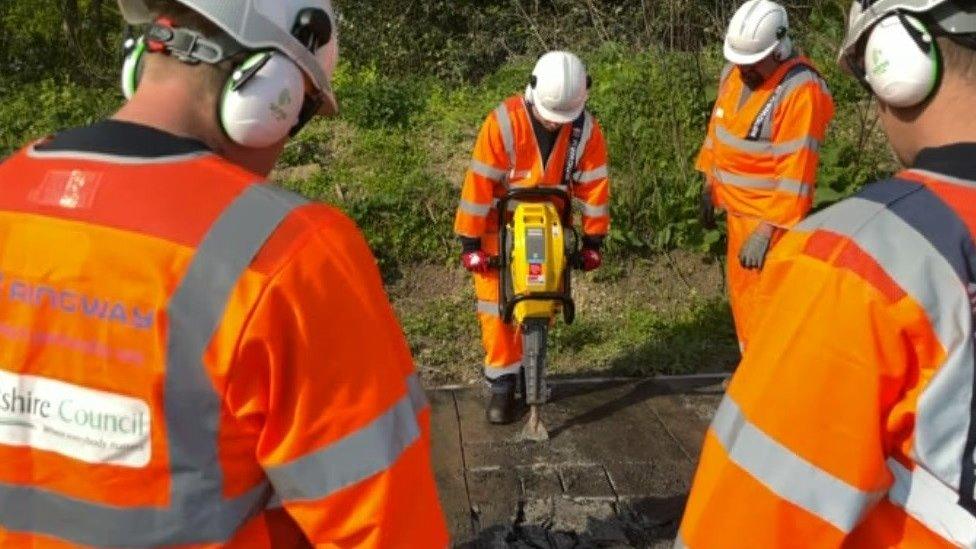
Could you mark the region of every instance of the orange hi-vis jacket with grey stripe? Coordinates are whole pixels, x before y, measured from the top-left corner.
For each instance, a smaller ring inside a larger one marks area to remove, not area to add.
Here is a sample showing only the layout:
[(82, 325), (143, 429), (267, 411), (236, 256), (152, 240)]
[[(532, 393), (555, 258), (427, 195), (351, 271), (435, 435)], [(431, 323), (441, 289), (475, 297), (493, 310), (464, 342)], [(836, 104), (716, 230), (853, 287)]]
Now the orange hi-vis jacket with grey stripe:
[(764, 83), (753, 90), (747, 86), (738, 67), (729, 66), (725, 69), (704, 146), (699, 155), (696, 166), (709, 179), (715, 203), (733, 215), (755, 218), (779, 227), (791, 228), (809, 212), (814, 194), (820, 147), (834, 112), (833, 100), (825, 84), (808, 59), (795, 57), (780, 65)]
[[(571, 143), (572, 123), (563, 126), (553, 146), (548, 162), (544, 163), (534, 131), (530, 111), (522, 96), (513, 96), (501, 103), (486, 119), (477, 138), (470, 167), (466, 175), (454, 226), (455, 234), (465, 238), (481, 238), (482, 250), (491, 255), (498, 255), (498, 226), (497, 203), (511, 188), (556, 187), (571, 193), (581, 207), (583, 232), (585, 236), (602, 237), (608, 233), (610, 222), (610, 189), (606, 143), (598, 122), (590, 113), (585, 111), (576, 164), (572, 170), (571, 190), (563, 187), (564, 173)], [(519, 372), (522, 354), (521, 340), (513, 327), (503, 322), (498, 310), (498, 272), (473, 275), (478, 303), (477, 308), (485, 351), (485, 374), (490, 379)]]
[(763, 310), (749, 347), (709, 430), (676, 546), (689, 548), (784, 547), (907, 548), (976, 547), (976, 347), (974, 319), (976, 287), (976, 143), (923, 150), (913, 168), (888, 181), (867, 186), (861, 193), (805, 220), (783, 238), (767, 264), (761, 291)]
[[(705, 143), (697, 159), (697, 168), (706, 175), (714, 205), (727, 211), (728, 245), (728, 277), (731, 305), (741, 347), (745, 347), (756, 307), (755, 298), (761, 272), (744, 269), (737, 259), (742, 246), (762, 222), (787, 230), (805, 217), (812, 206), (821, 144), (834, 113), (833, 101), (825, 84), (806, 58), (795, 57), (783, 63), (764, 83), (752, 90), (746, 83), (739, 67), (728, 65), (724, 71)], [(775, 231), (773, 245), (783, 232)]]
[(200, 144), (140, 126), (112, 121), (63, 134), (27, 148), (0, 165), (0, 440), (0, 547), (62, 548), (97, 547), (269, 548), (290, 546), (279, 541), (286, 535), (318, 547), (445, 547), (449, 542), (429, 462), (429, 408), (370, 252), (354, 223), (333, 209), (258, 182), (257, 177), (213, 155)]
[[(534, 133), (529, 111), (522, 96), (513, 96), (502, 103), (485, 121), (476, 142), (470, 167), (466, 175), (455, 223), (456, 235), (471, 238), (478, 238), (498, 231), (494, 205), (510, 188), (539, 187), (562, 187), (565, 164), (570, 145), (571, 124), (564, 125), (555, 143), (548, 162), (544, 165)], [(610, 222), (608, 169), (606, 144), (598, 122), (587, 112), (585, 116), (577, 163), (573, 172), (572, 189), (563, 189), (571, 192), (582, 207), (584, 235), (603, 236), (607, 234)]]

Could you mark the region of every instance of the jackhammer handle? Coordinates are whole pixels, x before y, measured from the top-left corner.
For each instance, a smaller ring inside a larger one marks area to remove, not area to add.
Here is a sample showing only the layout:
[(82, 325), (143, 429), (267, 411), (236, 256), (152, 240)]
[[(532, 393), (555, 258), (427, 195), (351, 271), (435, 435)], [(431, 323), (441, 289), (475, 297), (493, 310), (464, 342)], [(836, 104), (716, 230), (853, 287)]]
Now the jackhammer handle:
[(490, 256), (488, 260), (488, 264), (490, 269), (499, 270), (501, 267), (501, 256)]

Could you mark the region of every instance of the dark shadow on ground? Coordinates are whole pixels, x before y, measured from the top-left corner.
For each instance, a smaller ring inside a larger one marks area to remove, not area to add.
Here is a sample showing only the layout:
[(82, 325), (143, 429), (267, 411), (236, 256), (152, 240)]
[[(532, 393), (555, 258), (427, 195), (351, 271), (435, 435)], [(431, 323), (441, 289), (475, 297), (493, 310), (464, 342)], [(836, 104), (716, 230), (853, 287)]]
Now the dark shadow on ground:
[[(620, 398), (610, 400), (577, 416), (571, 418), (562, 424), (553, 426), (550, 430), (550, 436), (554, 438), (568, 429), (598, 422), (633, 406), (639, 405), (652, 398), (665, 395), (686, 394), (721, 394), (721, 390), (714, 379), (694, 379), (667, 381), (649, 379), (637, 383), (633, 388)], [(562, 383), (554, 387), (552, 402), (610, 390), (634, 382), (625, 380), (600, 383)]]
[(454, 546), (463, 549), (575, 549), (611, 547), (615, 548), (630, 547), (642, 549), (654, 547), (669, 546), (676, 536), (686, 501), (687, 495), (665, 497), (651, 497), (625, 501), (614, 504), (617, 514), (609, 519), (590, 517), (586, 519), (586, 530), (581, 532), (560, 531), (549, 524), (531, 524), (518, 520), (513, 525), (494, 525), (481, 531), (474, 540), (457, 540)]

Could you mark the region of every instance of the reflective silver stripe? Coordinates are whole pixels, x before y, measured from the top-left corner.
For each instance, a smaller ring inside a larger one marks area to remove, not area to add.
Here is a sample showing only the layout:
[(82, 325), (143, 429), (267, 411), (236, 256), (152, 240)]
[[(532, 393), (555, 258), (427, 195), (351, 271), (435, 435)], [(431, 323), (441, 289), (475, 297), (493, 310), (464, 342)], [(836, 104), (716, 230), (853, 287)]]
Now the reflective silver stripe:
[(609, 203), (599, 206), (595, 206), (584, 202), (580, 202), (584, 216), (592, 218), (609, 217), (610, 209)]
[(511, 169), (514, 169), (516, 165), (516, 155), (514, 134), (507, 106), (503, 103), (496, 108), (495, 112), (496, 118), (503, 142), (506, 153), (508, 155)]
[(719, 83), (722, 84), (726, 81), (731, 74), (733, 69), (735, 68), (735, 65), (731, 63), (726, 63), (723, 67), (720, 75), (720, 79)]
[(771, 149), (772, 154), (779, 156), (785, 156), (797, 153), (804, 150), (809, 150), (815, 153), (819, 153), (821, 145), (818, 140), (811, 136), (808, 136), (790, 141), (776, 144), (772, 144)]
[(770, 190), (775, 189), (778, 185), (777, 179), (757, 178), (735, 174), (722, 170), (714, 170), (715, 177), (722, 183), (738, 187), (760, 189), (766, 189)]
[(715, 132), (717, 139), (723, 144), (741, 151), (758, 154), (770, 153), (772, 145), (767, 141), (754, 141), (738, 137), (730, 132), (721, 123), (717, 123)]
[(711, 427), (731, 460), (781, 498), (790, 502), (848, 534), (857, 526), (866, 510), (883, 496), (883, 492), (866, 492), (848, 484), (805, 460), (767, 435), (749, 422), (733, 399), (727, 395), (719, 407)]
[(478, 300), (476, 308), (477, 312), (480, 313), (491, 315), (496, 317), (500, 317), (498, 302)]
[[(514, 212), (517, 207), (519, 203), (516, 201), (509, 201), (507, 205), (507, 211)], [(497, 208), (501, 201), (502, 200), (495, 198), (492, 203), (491, 208)]]
[(813, 186), (810, 185), (797, 180), (789, 179), (784, 179), (779, 181), (778, 191), (791, 193), (803, 197), (808, 197), (813, 195)]
[(478, 217), (483, 217), (487, 216), (491, 209), (491, 205), (479, 205), (463, 199), (459, 201), (459, 209), (468, 214)]
[(801, 64), (790, 70), (783, 82), (777, 89), (769, 114), (764, 121), (759, 137), (766, 141), (771, 141), (773, 130), (773, 115), (779, 107), (780, 103), (786, 98), (790, 96), (797, 88), (811, 82), (816, 82), (823, 93), (829, 96), (830, 92), (822, 78), (811, 67)]
[(929, 171), (920, 169), (912, 169), (908, 171), (913, 172), (922, 176), (940, 181), (951, 183), (962, 186), (976, 188), (976, 181), (958, 178), (939, 173)]
[(319, 501), (345, 488), (356, 484), (388, 469), (397, 461), (406, 449), (419, 439), (420, 435), (411, 395), (407, 394), (400, 399), (385, 413), (363, 428), (330, 445), (286, 464), (266, 468), (266, 472), (279, 496), (286, 503)]
[(914, 434), (914, 459), (952, 489), (958, 490), (961, 482), (961, 467), (971, 409), (974, 370), (971, 307), (967, 291), (953, 268), (925, 237), (880, 203), (854, 198), (842, 202), (823, 212), (806, 226), (821, 225), (826, 229), (851, 238), (862, 250), (876, 260), (893, 280), (923, 308), (938, 339), (948, 357), (919, 397)]
[(706, 138), (703, 145), (703, 149), (708, 150), (710, 150), (714, 148), (714, 142), (711, 135), (710, 135), (706, 137)]
[(775, 144), (769, 141), (755, 141), (738, 137), (730, 132), (721, 124), (716, 124), (716, 135), (720, 142), (728, 146), (744, 152), (756, 154), (771, 154), (777, 156), (784, 156), (796, 153), (806, 149), (816, 152), (820, 151), (820, 144), (818, 140), (809, 136), (786, 142)]
[(575, 175), (575, 180), (581, 184), (585, 184), (607, 178), (609, 174), (608, 171), (608, 167), (605, 165), (595, 169), (583, 172), (577, 172)]
[(168, 304), (167, 361), (163, 393), (171, 484), (170, 507), (117, 507), (85, 501), (38, 488), (0, 484), (0, 523), (9, 530), (38, 533), (92, 546), (148, 547), (227, 541), (249, 517), (264, 509), (272, 493), (267, 483), (262, 483), (236, 499), (223, 499), (223, 476), (218, 456), (217, 441), (221, 402), (203, 364), (203, 354), (219, 324), (235, 284), (272, 233), (289, 213), (306, 201), (289, 192), (265, 185), (252, 185), (223, 212), (199, 246), (188, 269)]
[(673, 549), (689, 549), (685, 543), (683, 539), (683, 533), (679, 530), (676, 537), (673, 547)]
[(585, 112), (584, 123), (579, 146), (579, 153), (577, 159), (577, 166), (584, 156), (587, 149), (588, 144), (592, 137), (595, 127), (593, 116), (589, 112)]
[(520, 372), (522, 368), (521, 362), (517, 362), (503, 367), (497, 367), (485, 366), (485, 376), (489, 381), (497, 379), (505, 375), (516, 374)]
[(415, 414), (419, 413), (424, 409), (428, 407), (429, 403), (420, 378), (416, 373), (413, 373), (407, 378), (408, 392)]
[(495, 182), (501, 182), (505, 177), (509, 170), (495, 168), (477, 160), (472, 160), (470, 166), (471, 171)]
[(949, 542), (961, 547), (976, 547), (976, 518), (964, 508), (958, 505), (959, 495), (936, 478), (932, 474), (920, 467), (910, 471), (895, 459), (888, 459), (887, 464), (895, 479), (889, 493), (889, 500), (929, 529)]
[(215, 156), (211, 151), (201, 151), (185, 154), (154, 157), (143, 157), (74, 151), (55, 150), (51, 151), (36, 150), (36, 146), (32, 145), (27, 149), (26, 154), (29, 158), (49, 160), (74, 160), (107, 163), (122, 165), (154, 165), (178, 163)]
[(783, 83), (783, 90), (780, 96), (781, 99), (789, 97), (796, 89), (811, 82), (815, 82), (821, 89), (823, 93), (830, 95), (830, 91), (821, 77), (812, 69), (804, 65), (799, 65), (804, 70), (797, 70), (786, 78)]

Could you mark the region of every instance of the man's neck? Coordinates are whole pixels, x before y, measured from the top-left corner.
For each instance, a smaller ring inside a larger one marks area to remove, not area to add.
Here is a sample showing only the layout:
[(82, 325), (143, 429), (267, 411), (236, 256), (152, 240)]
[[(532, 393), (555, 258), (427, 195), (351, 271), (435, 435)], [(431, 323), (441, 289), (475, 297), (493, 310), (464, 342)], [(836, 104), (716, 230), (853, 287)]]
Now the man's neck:
[(152, 83), (152, 89), (140, 89), (131, 100), (122, 107), (112, 118), (155, 128), (177, 136), (194, 139), (202, 142), (211, 149), (219, 153), (226, 147), (213, 114), (208, 117), (203, 114), (200, 97), (192, 97), (193, 93), (191, 89), (176, 82)]

